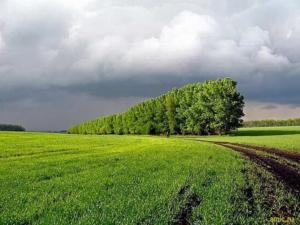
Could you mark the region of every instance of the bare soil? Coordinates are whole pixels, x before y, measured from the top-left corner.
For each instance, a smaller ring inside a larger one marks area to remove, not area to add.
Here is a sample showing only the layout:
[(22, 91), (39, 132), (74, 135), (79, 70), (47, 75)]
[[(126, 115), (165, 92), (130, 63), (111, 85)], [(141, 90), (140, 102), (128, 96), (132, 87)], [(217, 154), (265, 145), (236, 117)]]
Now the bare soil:
[[(267, 170), (271, 172), (282, 181), (295, 192), (296, 192), (298, 196), (300, 193), (300, 171), (295, 168), (291, 167), (276, 160), (263, 155), (257, 154), (256, 151), (262, 151), (269, 153), (274, 153), (274, 152), (267, 148), (269, 150), (267, 152), (264, 147), (259, 147), (259, 150), (256, 148), (259, 146), (254, 147), (249, 145), (243, 145), (234, 143), (222, 142), (213, 142), (213, 143), (227, 147), (231, 149), (242, 153), (247, 156), (253, 161), (267, 169)], [(285, 154), (281, 157), (287, 158), (287, 154)], [(282, 151), (284, 150), (279, 150)], [(291, 156), (293, 155), (288, 155)]]
[[(277, 148), (273, 148), (262, 146), (249, 145), (245, 144), (233, 143), (229, 143), (231, 144), (242, 147), (254, 149), (258, 151), (261, 151), (276, 155), (293, 161), (300, 162), (300, 153), (296, 152), (286, 151), (288, 150), (282, 150)], [(213, 142), (217, 144), (219, 143), (221, 144), (225, 144), (228, 142)]]

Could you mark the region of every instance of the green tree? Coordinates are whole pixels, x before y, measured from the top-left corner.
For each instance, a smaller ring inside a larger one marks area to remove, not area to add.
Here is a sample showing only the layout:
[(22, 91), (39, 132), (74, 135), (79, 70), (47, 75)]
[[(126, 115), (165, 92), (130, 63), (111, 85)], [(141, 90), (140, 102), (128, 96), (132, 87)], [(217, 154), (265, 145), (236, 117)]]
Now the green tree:
[[(242, 121), (244, 102), (243, 97), (237, 90), (237, 83), (229, 78), (220, 79), (190, 84), (178, 89), (174, 89), (156, 98), (150, 99), (131, 107), (128, 111), (121, 113), (98, 118), (94, 120), (88, 121), (72, 127), (67, 131), (70, 133), (95, 134), (163, 134), (167, 132), (174, 134), (224, 134), (242, 125)], [(289, 124), (295, 124), (297, 121), (288, 121)], [(269, 121), (265, 124), (273, 123)]]
[(176, 122), (175, 117), (175, 106), (173, 98), (171, 94), (167, 95), (166, 96), (166, 112), (168, 120), (169, 130), (170, 133), (173, 134), (175, 133)]

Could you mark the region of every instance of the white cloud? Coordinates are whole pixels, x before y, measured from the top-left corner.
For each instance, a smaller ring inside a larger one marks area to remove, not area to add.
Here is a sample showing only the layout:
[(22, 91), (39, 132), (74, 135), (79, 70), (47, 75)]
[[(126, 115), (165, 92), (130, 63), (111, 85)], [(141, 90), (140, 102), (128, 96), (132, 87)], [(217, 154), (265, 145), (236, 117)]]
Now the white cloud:
[(150, 38), (134, 43), (125, 55), (121, 65), (122, 65), (129, 70), (137, 70), (140, 72), (147, 68), (158, 74), (162, 71), (171, 71), (176, 74), (182, 72), (182, 68), (188, 65), (190, 60), (196, 57), (201, 51), (208, 39), (216, 33), (217, 25), (212, 17), (205, 15), (200, 15), (187, 11), (183, 11), (176, 16), (169, 24), (163, 27), (160, 33), (157, 37), (154, 36)]
[(30, 1), (7, 1), (4, 7), (1, 11), (0, 19), (4, 25), (2, 27), (2, 34), (5, 41), (13, 47), (21, 50), (24, 48), (37, 48), (35, 47), (50, 48), (57, 47), (60, 43), (61, 39), (67, 35), (70, 24), (69, 21), (72, 20), (70, 11), (65, 6), (54, 1), (53, 2), (42, 0), (32, 2)]
[(272, 71), (277, 70), (284, 69), (288, 67), (290, 63), (286, 56), (279, 55), (275, 54), (274, 51), (269, 48), (263, 45), (257, 53), (256, 58), (256, 64), (258, 68), (260, 68), (261, 71), (266, 71), (270, 70)]
[[(247, 1), (242, 4), (237, 1), (224, 1), (222, 4), (216, 1), (209, 2), (205, 0), (186, 3), (179, 1), (163, 1), (159, 4), (154, 4), (149, 1), (93, 1), (51, 1), (43, 0), (22, 2), (14, 0), (3, 2), (0, 11), (0, 31), (5, 45), (0, 56), (0, 85), (5, 84), (6, 88), (27, 86), (43, 87), (76, 85), (128, 77), (154, 77), (167, 75), (177, 77), (183, 76), (190, 77), (214, 77), (219, 74), (230, 75), (237, 79), (247, 79), (256, 75), (269, 77), (288, 74), (294, 74), (299, 70), (300, 54), (294, 47), (299, 45), (300, 32), (299, 13), (300, 7), (295, 0), (267, 2), (253, 1)], [(277, 14), (275, 19), (269, 14), (269, 10)]]
[[(52, 94), (58, 89), (72, 91), (74, 105), (83, 105), (86, 100), (80, 97), (81, 93), (110, 96), (121, 96), (125, 91), (127, 96), (134, 92), (138, 96), (147, 96), (154, 95), (168, 87), (191, 81), (199, 81), (220, 76), (231, 76), (239, 82), (239, 86), (248, 99), (279, 103), (287, 102), (295, 104), (299, 103), (300, 61), (300, 0), (274, 0), (270, 1), (250, 0), (191, 0), (187, 1), (171, 0), (154, 1), (150, 0), (85, 0), (28, 0), (24, 1), (14, 0), (0, 0), (0, 102), (12, 102), (22, 98), (30, 98), (43, 89)], [(21, 118), (23, 108), (32, 106), (38, 109), (43, 104), (29, 101), (24, 105), (7, 108), (4, 118)], [(71, 98), (62, 94), (60, 103), (53, 102), (53, 108), (58, 108)], [(34, 112), (26, 111), (31, 115), (30, 122), (34, 121)], [(20, 112), (18, 116), (10, 116), (16, 111)], [(107, 99), (105, 103), (113, 110), (114, 106), (110, 106)], [(48, 120), (53, 122), (58, 116), (59, 112), (55, 117)], [(88, 112), (79, 112), (83, 117)], [(93, 110), (99, 110), (92, 108), (92, 103), (88, 106)], [(66, 118), (62, 111), (62, 118)]]

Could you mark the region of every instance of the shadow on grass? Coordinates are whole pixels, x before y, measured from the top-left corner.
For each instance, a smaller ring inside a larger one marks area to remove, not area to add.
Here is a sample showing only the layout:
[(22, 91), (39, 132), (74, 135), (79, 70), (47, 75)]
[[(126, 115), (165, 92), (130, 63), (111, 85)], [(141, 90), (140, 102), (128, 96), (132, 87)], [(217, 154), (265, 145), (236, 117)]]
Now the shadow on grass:
[(240, 130), (238, 131), (234, 131), (229, 135), (232, 136), (268, 136), (285, 135), (291, 135), (300, 134), (300, 130)]

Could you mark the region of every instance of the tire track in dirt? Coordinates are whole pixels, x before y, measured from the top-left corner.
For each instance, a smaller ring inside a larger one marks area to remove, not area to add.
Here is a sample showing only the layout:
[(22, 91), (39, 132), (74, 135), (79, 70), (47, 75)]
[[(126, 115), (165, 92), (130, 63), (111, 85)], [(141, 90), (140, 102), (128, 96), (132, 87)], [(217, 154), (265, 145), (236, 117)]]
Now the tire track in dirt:
[(216, 144), (216, 145), (220, 145), (241, 153), (247, 156), (248, 158), (272, 173), (280, 180), (293, 190), (300, 198), (300, 171), (293, 167), (291, 167), (276, 160), (263, 155), (257, 153), (256, 151), (259, 151), (280, 156), (279, 158), (282, 158), (299, 162), (300, 157), (299, 153), (287, 151), (279, 149), (265, 147), (248, 145), (244, 144), (216, 141), (196, 140), (190, 139), (185, 140), (190, 140)]
[(297, 152), (293, 152), (276, 148), (272, 148), (263, 146), (259, 146), (243, 144), (236, 143), (222, 142), (214, 142), (212, 143), (219, 144), (229, 144), (241, 147), (250, 148), (259, 151), (265, 152), (279, 156), (296, 162), (300, 162), (300, 154)]
[[(189, 220), (192, 214), (193, 209), (199, 205), (201, 203), (201, 199), (200, 198), (196, 193), (191, 193), (193, 194), (189, 195), (185, 203), (181, 208), (177, 215), (176, 216), (172, 225), (188, 225), (190, 224)], [(190, 187), (189, 185), (182, 187), (178, 194), (179, 198), (183, 198), (184, 196), (188, 191)]]
[[(247, 156), (253, 161), (267, 169), (267, 170), (271, 172), (288, 186), (299, 195), (300, 193), (300, 171), (296, 169), (281, 163), (276, 160), (267, 157), (256, 153), (257, 149), (249, 146), (245, 147), (238, 144), (225, 142), (212, 142), (212, 143), (226, 147), (239, 152), (242, 153)], [(260, 151), (262, 150), (257, 150)]]

